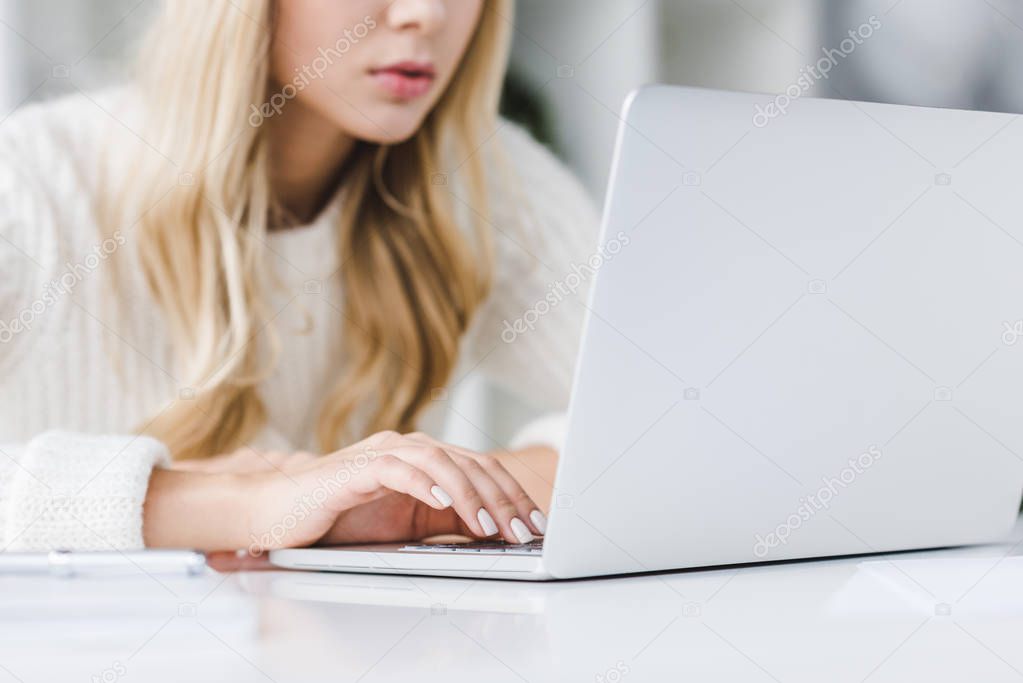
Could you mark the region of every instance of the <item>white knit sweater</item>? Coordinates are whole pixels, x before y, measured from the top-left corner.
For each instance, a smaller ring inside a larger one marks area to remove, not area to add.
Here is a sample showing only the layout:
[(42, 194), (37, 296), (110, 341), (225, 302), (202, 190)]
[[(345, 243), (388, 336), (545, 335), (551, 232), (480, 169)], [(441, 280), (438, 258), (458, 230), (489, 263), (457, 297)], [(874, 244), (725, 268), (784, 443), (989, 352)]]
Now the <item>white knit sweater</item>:
[[(135, 268), (117, 295), (125, 300), (131, 315), (111, 318), (108, 253), (135, 245), (130, 228), (119, 243), (101, 241), (93, 210), (99, 193), (100, 163), (111, 159), (115, 168), (142, 146), (173, 158), (173, 150), (156, 150), (138, 134), (142, 109), (131, 90), (122, 89), (25, 107), (0, 125), (0, 550), (75, 548), (129, 548), (142, 546), (142, 508), (151, 468), (168, 463), (167, 449), (155, 439), (135, 436), (136, 430), (170, 401), (188, 399), (190, 389), (182, 385), (164, 323)], [(549, 153), (518, 128), (506, 123), (481, 153), (493, 165), (498, 144), (517, 181), (493, 186), (490, 197), (497, 263), (493, 292), (466, 338), (451, 385), (457, 385), (470, 373), (480, 373), (518, 394), (542, 412), (557, 413), (566, 405), (583, 310), (580, 302), (552, 296), (552, 289), (595, 250), (597, 216), (583, 189)], [(333, 223), (339, 209), (335, 201), (311, 225), (271, 233), (265, 246), (282, 285), (269, 294), (283, 349), (275, 372), (260, 389), (269, 415), (266, 429), (252, 445), (267, 448), (313, 450), (314, 419), (337, 372), (341, 298)], [(558, 444), (556, 419), (526, 425), (514, 445)], [(442, 433), (448, 394), (440, 392), (420, 424), (425, 432)], [(448, 186), (457, 196), (458, 178), (453, 163)]]

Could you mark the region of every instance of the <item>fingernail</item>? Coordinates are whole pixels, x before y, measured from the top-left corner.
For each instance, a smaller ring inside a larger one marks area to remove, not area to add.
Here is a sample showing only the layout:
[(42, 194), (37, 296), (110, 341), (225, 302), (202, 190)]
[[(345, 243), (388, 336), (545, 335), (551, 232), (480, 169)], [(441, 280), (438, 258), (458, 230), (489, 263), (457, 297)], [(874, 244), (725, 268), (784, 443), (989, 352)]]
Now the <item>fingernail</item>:
[(496, 534), (498, 532), (498, 528), (495, 522), (489, 513), (482, 507), (477, 514), (477, 518), (484, 531), (484, 535), (489, 536)]
[(519, 518), (513, 518), (510, 523), (513, 533), (520, 543), (524, 544), (534, 540), (534, 536), (528, 529), (524, 523)]
[(547, 520), (544, 514), (538, 510), (534, 510), (530, 513), (529, 517), (535, 528), (542, 534), (546, 534)]
[(450, 495), (441, 488), (435, 485), (431, 489), (430, 491), (434, 498), (445, 508), (452, 506), (453, 500)]

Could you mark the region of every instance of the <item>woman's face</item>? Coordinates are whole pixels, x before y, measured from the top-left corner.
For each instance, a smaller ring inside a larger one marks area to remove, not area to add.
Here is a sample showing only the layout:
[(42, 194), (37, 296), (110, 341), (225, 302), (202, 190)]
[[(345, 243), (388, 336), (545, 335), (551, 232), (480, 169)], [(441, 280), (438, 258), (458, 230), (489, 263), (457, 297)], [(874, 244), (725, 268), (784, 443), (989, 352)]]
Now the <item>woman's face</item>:
[(484, 0), (279, 0), (271, 61), (272, 84), (268, 102), (263, 108), (263, 116), (279, 114), (284, 108), (300, 105), (318, 114), (354, 138), (381, 143), (397, 143), (414, 135), (451, 80), (476, 29)]

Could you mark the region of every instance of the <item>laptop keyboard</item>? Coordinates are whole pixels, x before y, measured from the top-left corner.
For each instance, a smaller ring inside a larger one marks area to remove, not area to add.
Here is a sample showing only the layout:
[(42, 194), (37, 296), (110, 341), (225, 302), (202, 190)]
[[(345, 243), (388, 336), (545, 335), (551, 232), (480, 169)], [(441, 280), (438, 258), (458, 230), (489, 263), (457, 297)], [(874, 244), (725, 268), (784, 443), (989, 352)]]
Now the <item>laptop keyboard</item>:
[(538, 555), (542, 553), (543, 538), (524, 544), (513, 544), (502, 541), (479, 541), (464, 543), (430, 544), (412, 544), (403, 546), (398, 550), (406, 552), (457, 553), (479, 553), (492, 554), (497, 553), (519, 555)]

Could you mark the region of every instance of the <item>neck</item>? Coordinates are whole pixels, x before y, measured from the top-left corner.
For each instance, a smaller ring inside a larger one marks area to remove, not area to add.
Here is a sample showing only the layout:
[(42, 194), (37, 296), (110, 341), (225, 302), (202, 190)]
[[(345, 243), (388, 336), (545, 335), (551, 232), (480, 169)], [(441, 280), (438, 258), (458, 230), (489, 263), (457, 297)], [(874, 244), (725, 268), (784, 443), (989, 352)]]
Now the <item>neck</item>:
[(287, 218), (283, 228), (310, 222), (319, 214), (334, 195), (340, 182), (342, 169), (354, 146), (355, 140), (340, 130), (338, 126), (296, 100), (292, 100), (280, 115), (268, 120), (270, 145), (271, 182), (277, 199)]

